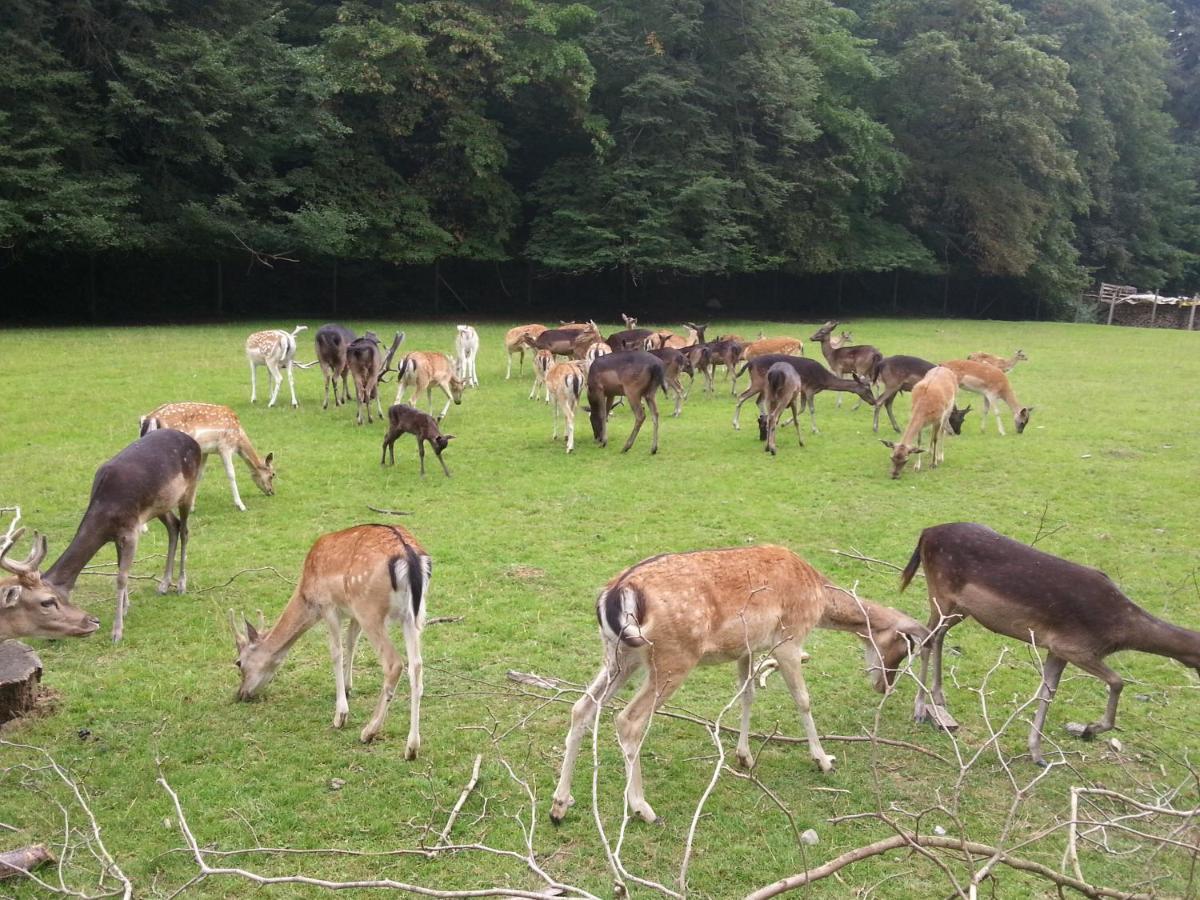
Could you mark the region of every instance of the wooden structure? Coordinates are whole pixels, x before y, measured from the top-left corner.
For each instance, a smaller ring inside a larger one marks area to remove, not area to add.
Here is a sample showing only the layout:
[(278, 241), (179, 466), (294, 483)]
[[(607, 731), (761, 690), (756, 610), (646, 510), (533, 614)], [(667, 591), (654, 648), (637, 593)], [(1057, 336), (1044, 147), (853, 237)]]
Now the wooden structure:
[(31, 710), (36, 702), (42, 671), (41, 661), (31, 648), (20, 642), (9, 640), (0, 642), (0, 725), (19, 717)]
[(1088, 295), (1103, 307), (1107, 306), (1106, 324), (1115, 324), (1138, 327), (1155, 327), (1185, 329), (1191, 331), (1195, 329), (1196, 308), (1200, 303), (1200, 293), (1190, 298), (1176, 297), (1163, 297), (1156, 293), (1143, 293), (1133, 286), (1102, 283), (1096, 293)]

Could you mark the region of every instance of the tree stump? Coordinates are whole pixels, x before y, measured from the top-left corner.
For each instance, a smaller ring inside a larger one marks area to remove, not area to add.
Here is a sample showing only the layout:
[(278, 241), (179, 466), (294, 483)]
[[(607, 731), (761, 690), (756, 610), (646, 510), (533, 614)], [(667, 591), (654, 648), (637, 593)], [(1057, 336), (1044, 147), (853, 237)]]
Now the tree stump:
[(41, 661), (31, 648), (17, 641), (0, 641), (0, 725), (23, 715), (32, 709), (36, 701), (42, 670)]

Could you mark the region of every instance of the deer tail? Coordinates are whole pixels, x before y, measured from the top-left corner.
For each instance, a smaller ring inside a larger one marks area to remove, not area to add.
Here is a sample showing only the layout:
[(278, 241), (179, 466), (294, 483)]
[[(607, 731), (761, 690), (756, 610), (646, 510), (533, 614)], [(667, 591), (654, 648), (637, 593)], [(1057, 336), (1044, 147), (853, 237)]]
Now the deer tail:
[(921, 563), (921, 546), (924, 535), (923, 532), (908, 562), (901, 575), (900, 586), (900, 591), (903, 592), (907, 587), (915, 575)]

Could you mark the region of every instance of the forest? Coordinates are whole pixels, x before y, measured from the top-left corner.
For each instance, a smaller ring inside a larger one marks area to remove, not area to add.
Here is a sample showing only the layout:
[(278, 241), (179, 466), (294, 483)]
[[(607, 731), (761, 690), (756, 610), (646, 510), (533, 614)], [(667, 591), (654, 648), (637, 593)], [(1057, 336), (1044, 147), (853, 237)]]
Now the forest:
[(1200, 5), (1182, 0), (618, 0), (424, 0), (420, 2), (212, 0), (7, 0), (0, 9), (0, 317), (6, 319), (163, 319), (314, 311), (498, 313), (536, 305), (614, 310), (617, 305), (768, 313), (836, 303), (884, 312), (1082, 319), (1090, 315), (1079, 294), (1100, 279), (1169, 293), (1200, 291), (1200, 147)]

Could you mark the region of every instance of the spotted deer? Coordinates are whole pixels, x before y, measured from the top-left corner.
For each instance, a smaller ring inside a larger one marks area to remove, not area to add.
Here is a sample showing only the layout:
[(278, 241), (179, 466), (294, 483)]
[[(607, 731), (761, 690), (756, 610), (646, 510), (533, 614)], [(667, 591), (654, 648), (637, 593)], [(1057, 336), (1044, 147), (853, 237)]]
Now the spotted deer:
[(281, 367), (286, 369), (293, 408), (298, 406), (294, 386), (293, 370), (295, 353), (297, 348), (296, 335), (308, 329), (306, 325), (299, 325), (290, 333), (280, 330), (271, 330), (255, 332), (246, 339), (245, 350), (251, 373), (252, 394), (251, 402), (256, 403), (256, 371), (258, 366), (265, 366), (268, 370), (271, 388), (268, 407), (274, 406), (282, 381)]
[(981, 432), (985, 430), (989, 409), (994, 411), (997, 427), (1001, 436), (1005, 435), (998, 402), (1003, 400), (1011, 412), (1017, 433), (1023, 433), (1035, 408), (1023, 406), (1017, 398), (1005, 373), (990, 364), (972, 360), (952, 360), (940, 364), (955, 371), (960, 389), (983, 395), (984, 402), (981, 418)]
[(538, 324), (527, 324), (510, 329), (505, 335), (505, 346), (507, 357), (506, 381), (511, 378), (511, 360), (514, 353), (519, 354), (519, 375), (523, 368), (523, 363), (525, 352), (540, 335), (547, 330), (545, 326)]
[[(899, 478), (910, 456), (925, 453), (924, 449), (920, 447), (921, 434), (926, 427), (931, 429), (930, 449), (933, 454), (932, 466), (936, 468), (944, 459), (944, 440), (946, 431), (951, 429), (950, 418), (956, 411), (954, 402), (958, 386), (956, 377), (952, 371), (944, 367), (934, 367), (914, 387), (912, 391), (912, 405), (909, 422), (898, 443), (881, 439), (881, 443), (891, 450), (891, 476), (894, 480)], [(971, 408), (967, 407), (959, 416), (959, 430), (962, 419)], [(921, 460), (918, 456), (916, 467), (919, 472), (921, 466)]]
[(546, 387), (552, 401), (553, 413), (553, 428), (552, 439), (557, 440), (558, 421), (560, 410), (565, 422), (566, 453), (571, 453), (574, 448), (574, 431), (575, 413), (579, 398), (585, 384), (587, 376), (585, 367), (581, 361), (553, 364), (546, 376)]
[(379, 659), (385, 677), (373, 716), (359, 734), (363, 744), (373, 741), (380, 734), (405, 665), (388, 633), (389, 622), (400, 621), (408, 660), (410, 691), (410, 722), (405, 754), (408, 760), (416, 759), (421, 743), (419, 723), (423, 681), (421, 645), (432, 560), (410, 532), (399, 526), (367, 524), (320, 536), (306, 556), (299, 582), (274, 627), (259, 629), (246, 620), (243, 634), (229, 612), (238, 654), (236, 664), (240, 671), (239, 701), (253, 699), (272, 679), (294, 643), (320, 620), (326, 624), (335, 680), (334, 729), (343, 728), (349, 717), (348, 697), (352, 684), (355, 647), (364, 631)]
[(190, 435), (199, 443), (202, 453), (201, 476), (210, 454), (216, 453), (221, 459), (231, 488), (235, 507), (241, 511), (247, 510), (239, 495), (233, 458), (236, 454), (245, 462), (255, 483), (266, 496), (274, 495), (273, 480), (275, 476), (272, 452), (264, 458), (259, 457), (233, 410), (227, 407), (213, 404), (190, 402), (163, 404), (140, 419), (140, 436), (162, 428), (174, 429)]
[(439, 422), (444, 419), (452, 402), (456, 405), (461, 405), (465, 383), (455, 375), (452, 361), (444, 353), (415, 351), (406, 355), (396, 369), (398, 385), (395, 403), (403, 403), (405, 387), (413, 387), (410, 401), (415, 407), (418, 395), (422, 392), (426, 392), (430, 415), (433, 411), (432, 389), (436, 386), (446, 395), (446, 402), (440, 414), (435, 417)]

